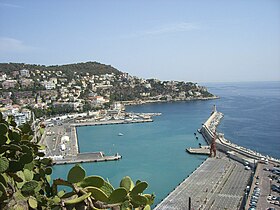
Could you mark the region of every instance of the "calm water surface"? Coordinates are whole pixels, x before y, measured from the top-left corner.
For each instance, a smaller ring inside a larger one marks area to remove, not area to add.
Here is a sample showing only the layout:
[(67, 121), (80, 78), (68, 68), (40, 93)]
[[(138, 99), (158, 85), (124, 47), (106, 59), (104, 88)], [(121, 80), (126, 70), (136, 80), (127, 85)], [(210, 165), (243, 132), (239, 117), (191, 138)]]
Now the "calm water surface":
[[(238, 144), (258, 151), (265, 154), (280, 158), (279, 150), (280, 148), (280, 82), (272, 82), (270, 83), (238, 83), (216, 84), (206, 84), (211, 92), (222, 97), (218, 100), (170, 103), (148, 104), (144, 105), (127, 107), (127, 111), (140, 112), (160, 112), (163, 114), (154, 118), (154, 122), (150, 123), (83, 127), (79, 127), (77, 131), (80, 149), (81, 152), (99, 151), (103, 151), (107, 154), (112, 154), (119, 153), (124, 157), (120, 161), (96, 163), (87, 163), (82, 165), (86, 169), (88, 175), (94, 174), (102, 176), (109, 179), (112, 184), (117, 187), (122, 177), (128, 175), (134, 180), (140, 179), (145, 180), (149, 183), (149, 193), (155, 192), (156, 196), (155, 204), (158, 203), (182, 181), (196, 169), (207, 157), (198, 155), (190, 155), (184, 151), (186, 147), (197, 147), (199, 143), (206, 144), (200, 135), (196, 141), (194, 133), (209, 116), (213, 105), (216, 104), (219, 111), (223, 112), (225, 116), (219, 128), (219, 131), (225, 133), (225, 137)], [(54, 166), (54, 171), (53, 178), (67, 176), (67, 172), (72, 166), (70, 165)], [(123, 136), (117, 136), (120, 132), (124, 134)]]

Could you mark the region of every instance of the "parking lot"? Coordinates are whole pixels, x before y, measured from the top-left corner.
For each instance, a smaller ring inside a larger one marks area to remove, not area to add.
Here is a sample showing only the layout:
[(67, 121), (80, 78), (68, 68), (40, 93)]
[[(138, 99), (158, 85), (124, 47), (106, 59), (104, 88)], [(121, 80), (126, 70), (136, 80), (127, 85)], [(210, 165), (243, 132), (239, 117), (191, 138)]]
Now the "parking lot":
[(256, 170), (251, 189), (249, 193), (249, 198), (246, 207), (246, 209), (252, 210), (256, 209), (265, 210), (269, 209), (272, 210), (280, 210), (280, 182), (280, 176), (276, 174), (274, 170), (272, 169), (278, 169), (274, 165), (270, 164), (259, 163)]

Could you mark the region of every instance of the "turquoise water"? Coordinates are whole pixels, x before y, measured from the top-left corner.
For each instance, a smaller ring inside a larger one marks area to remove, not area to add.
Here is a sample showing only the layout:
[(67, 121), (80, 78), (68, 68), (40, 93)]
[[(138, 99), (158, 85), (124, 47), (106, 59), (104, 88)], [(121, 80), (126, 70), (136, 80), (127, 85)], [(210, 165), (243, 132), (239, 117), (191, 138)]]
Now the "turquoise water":
[[(124, 157), (120, 161), (96, 163), (86, 163), (82, 165), (87, 171), (87, 175), (96, 174), (108, 178), (113, 185), (117, 187), (122, 177), (128, 175), (135, 180), (139, 179), (148, 181), (149, 185), (149, 193), (155, 192), (156, 196), (155, 204), (159, 203), (170, 192), (182, 181), (196, 169), (206, 158), (205, 156), (190, 155), (184, 151), (186, 147), (197, 147), (199, 143), (206, 144), (200, 135), (198, 140), (195, 139), (194, 133), (209, 116), (213, 105), (216, 104), (219, 110), (226, 114), (218, 130), (233, 142), (272, 156), (279, 158), (280, 140), (279, 142), (280, 132), (280, 82), (273, 83), (238, 83), (216, 84), (208, 84), (209, 90), (222, 98), (217, 100), (151, 104), (127, 107), (127, 111), (142, 112), (160, 112), (163, 114), (154, 118), (154, 122), (150, 123), (118, 125), (112, 125), (89, 127), (79, 127), (77, 131), (80, 149), (81, 152), (96, 151), (103, 151), (107, 154), (112, 154), (119, 153)], [(67, 176), (67, 172), (72, 166), (70, 165), (54, 166), (54, 171), (53, 178)], [(123, 136), (117, 136), (120, 132), (124, 134)]]
[[(117, 187), (122, 177), (129, 175), (135, 182), (137, 179), (146, 180), (149, 184), (149, 193), (155, 192), (156, 196), (155, 204), (165, 197), (176, 186), (181, 182), (205, 160), (207, 156), (197, 155), (191, 155), (184, 151), (188, 147), (198, 147), (198, 143), (206, 144), (200, 135), (199, 140), (195, 139), (194, 133), (208, 117), (214, 101), (197, 101), (195, 102), (187, 102), (164, 104), (150, 104), (141, 106), (129, 107), (128, 109), (132, 109), (136, 112), (161, 112), (162, 115), (154, 118), (154, 122), (149, 123), (99, 126), (85, 127), (79, 127), (77, 131), (80, 149), (81, 152), (96, 151), (103, 151), (107, 154), (111, 154), (120, 153), (123, 157), (120, 161), (93, 163), (86, 163), (82, 166), (87, 170), (87, 174), (96, 174), (108, 178), (113, 185)], [(60, 166), (55, 167), (54, 174), (65, 174), (65, 171), (69, 170), (70, 166)], [(120, 132), (124, 134), (123, 136), (117, 136)]]

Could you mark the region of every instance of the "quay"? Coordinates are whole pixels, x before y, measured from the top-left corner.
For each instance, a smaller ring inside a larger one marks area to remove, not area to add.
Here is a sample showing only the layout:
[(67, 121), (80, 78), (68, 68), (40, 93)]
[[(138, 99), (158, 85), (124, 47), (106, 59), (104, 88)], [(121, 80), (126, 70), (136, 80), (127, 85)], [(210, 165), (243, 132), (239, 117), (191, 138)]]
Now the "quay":
[(153, 120), (151, 119), (130, 119), (132, 120), (128, 119), (130, 120), (114, 120), (102, 121), (98, 121), (90, 122), (92, 121), (85, 122), (75, 123), (70, 126), (73, 126), (77, 127), (84, 126), (92, 126), (103, 125), (120, 124), (125, 124), (136, 123), (140, 123), (153, 122)]
[(56, 157), (52, 159), (55, 159), (54, 164), (57, 165), (64, 164), (79, 163), (94, 162), (107, 161), (111, 161), (118, 160), (122, 158), (119, 154), (117, 154), (113, 156), (105, 156), (103, 152), (90, 152), (86, 153), (80, 153), (75, 156), (67, 156), (63, 158), (64, 157)]
[(203, 146), (199, 148), (187, 148), (186, 151), (191, 154), (197, 154), (210, 155), (210, 147), (208, 146)]
[[(275, 166), (280, 166), (280, 161), (272, 157), (265, 156), (249, 149), (237, 145), (224, 138), (223, 133), (217, 133), (216, 129), (224, 115), (217, 111), (215, 106), (213, 111), (208, 119), (199, 130), (206, 141), (210, 146), (214, 138), (216, 143), (217, 153), (218, 157), (208, 158), (189, 176), (182, 182), (164, 199), (155, 208), (155, 210), (180, 210), (195, 209), (202, 210), (230, 209), (234, 210), (239, 209), (248, 209), (250, 205), (250, 201), (254, 196), (254, 190), (257, 186), (260, 190), (260, 197), (258, 205), (263, 209), (271, 207), (267, 200), (271, 199), (271, 184), (277, 182), (269, 177), (273, 177), (272, 173)], [(187, 151), (194, 153), (201, 151), (201, 148), (194, 149), (190, 147)]]

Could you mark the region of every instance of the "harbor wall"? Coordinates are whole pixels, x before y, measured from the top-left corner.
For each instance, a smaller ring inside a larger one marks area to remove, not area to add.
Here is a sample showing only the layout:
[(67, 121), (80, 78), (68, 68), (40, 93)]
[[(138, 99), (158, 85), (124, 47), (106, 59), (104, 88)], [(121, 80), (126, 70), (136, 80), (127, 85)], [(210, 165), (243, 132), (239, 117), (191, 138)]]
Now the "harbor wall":
[[(216, 139), (216, 149), (220, 151), (226, 153), (229, 151), (233, 151), (240, 154), (240, 155), (245, 156), (246, 160), (247, 161), (251, 159), (251, 162), (255, 160), (260, 160), (264, 158), (269, 160), (271, 163), (278, 164), (280, 163), (280, 160), (270, 157), (268, 157), (256, 152), (240, 146), (230, 142), (229, 140), (225, 139), (223, 133), (218, 133)], [(222, 113), (215, 111), (214, 111), (208, 119), (203, 125), (201, 129), (200, 130), (202, 135), (207, 143), (210, 145), (214, 136), (214, 131), (216, 131), (216, 128), (220, 122), (220, 121), (222, 117)]]

